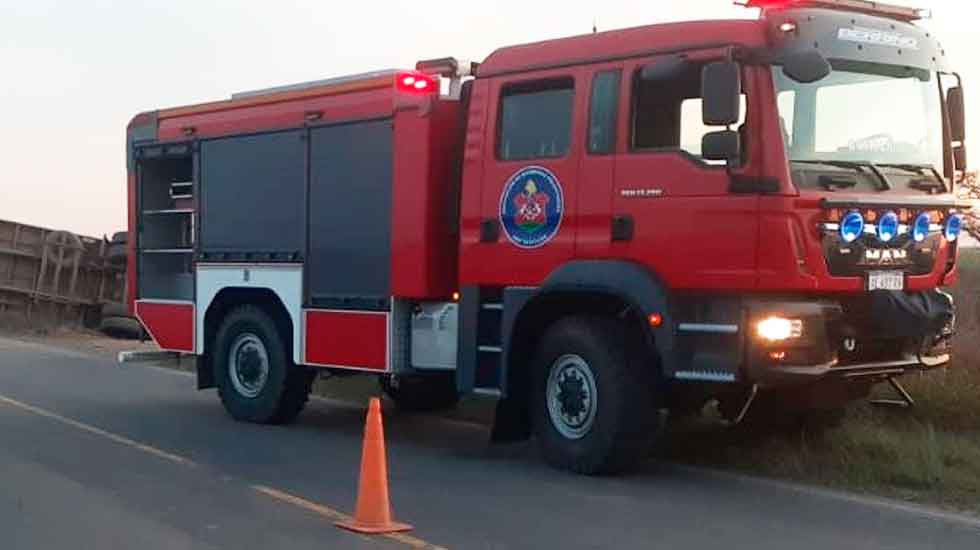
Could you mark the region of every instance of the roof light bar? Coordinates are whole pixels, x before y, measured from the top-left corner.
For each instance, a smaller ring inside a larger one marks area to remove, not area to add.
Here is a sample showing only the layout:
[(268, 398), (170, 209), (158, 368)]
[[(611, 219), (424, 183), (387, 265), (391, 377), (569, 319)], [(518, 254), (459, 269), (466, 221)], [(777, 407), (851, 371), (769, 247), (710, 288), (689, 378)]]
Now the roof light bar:
[(892, 5), (870, 0), (734, 0), (735, 4), (749, 8), (776, 9), (795, 7), (819, 7), (864, 13), (889, 17), (909, 22), (919, 20), (932, 18), (932, 10)]
[(439, 89), (439, 83), (438, 78), (416, 71), (404, 71), (397, 74), (395, 80), (396, 89), (400, 92), (404, 92), (416, 94), (438, 93)]

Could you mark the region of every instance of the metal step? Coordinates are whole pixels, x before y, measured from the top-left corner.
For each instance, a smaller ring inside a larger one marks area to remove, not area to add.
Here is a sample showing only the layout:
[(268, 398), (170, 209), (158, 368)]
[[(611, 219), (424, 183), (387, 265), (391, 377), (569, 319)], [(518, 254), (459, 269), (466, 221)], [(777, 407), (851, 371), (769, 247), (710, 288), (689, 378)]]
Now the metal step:
[(473, 391), (474, 394), (487, 397), (494, 397), (498, 398), (502, 396), (501, 390), (497, 388), (474, 388)]

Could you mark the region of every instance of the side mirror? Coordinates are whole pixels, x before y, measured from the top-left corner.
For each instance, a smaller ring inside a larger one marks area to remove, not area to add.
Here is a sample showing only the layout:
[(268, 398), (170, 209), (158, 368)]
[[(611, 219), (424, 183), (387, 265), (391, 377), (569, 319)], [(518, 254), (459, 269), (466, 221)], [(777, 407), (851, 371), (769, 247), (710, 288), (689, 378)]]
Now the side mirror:
[(710, 63), (702, 69), (702, 112), (704, 124), (708, 126), (728, 126), (737, 123), (741, 117), (741, 106), (740, 101), (742, 88), (740, 66), (734, 62), (727, 61)]
[(783, 73), (789, 78), (797, 82), (807, 84), (816, 82), (828, 76), (832, 71), (832, 67), (825, 57), (819, 51), (813, 50), (808, 50), (800, 52), (787, 55), (783, 60)]
[(736, 164), (741, 156), (741, 150), (740, 135), (737, 131), (731, 130), (724, 130), (715, 132), (708, 133), (703, 136), (701, 150), (703, 158), (707, 160), (720, 161), (726, 161), (730, 164)]
[(688, 68), (688, 63), (686, 59), (679, 55), (674, 55), (645, 66), (640, 70), (640, 78), (645, 81), (666, 80), (678, 77)]
[(949, 89), (947, 96), (947, 105), (950, 123), (950, 132), (952, 141), (957, 142), (964, 142), (966, 138), (965, 133), (965, 110), (963, 88), (959, 86)]
[(967, 152), (965, 144), (961, 144), (960, 146), (953, 148), (954, 162), (954, 168), (956, 171), (965, 172), (967, 169)]

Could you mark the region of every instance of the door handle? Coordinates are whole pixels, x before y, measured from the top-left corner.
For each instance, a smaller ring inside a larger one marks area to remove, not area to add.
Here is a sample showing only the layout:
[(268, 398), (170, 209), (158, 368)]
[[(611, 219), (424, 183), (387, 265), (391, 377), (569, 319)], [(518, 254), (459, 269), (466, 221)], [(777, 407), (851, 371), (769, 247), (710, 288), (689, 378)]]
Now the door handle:
[(634, 228), (634, 220), (632, 215), (626, 214), (614, 215), (612, 221), (612, 241), (617, 242), (624, 242), (633, 240)]

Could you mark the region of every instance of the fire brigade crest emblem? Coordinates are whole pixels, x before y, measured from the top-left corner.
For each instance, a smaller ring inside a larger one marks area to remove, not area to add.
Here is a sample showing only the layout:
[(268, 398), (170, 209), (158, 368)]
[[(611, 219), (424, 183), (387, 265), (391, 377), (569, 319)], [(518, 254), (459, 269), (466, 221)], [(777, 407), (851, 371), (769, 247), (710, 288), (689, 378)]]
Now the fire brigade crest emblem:
[(530, 249), (545, 245), (558, 233), (563, 215), (563, 196), (560, 183), (553, 173), (543, 167), (527, 167), (514, 174), (505, 185), (500, 201), (499, 215), (501, 225), (509, 240), (518, 247)]

